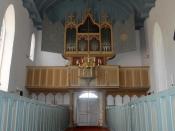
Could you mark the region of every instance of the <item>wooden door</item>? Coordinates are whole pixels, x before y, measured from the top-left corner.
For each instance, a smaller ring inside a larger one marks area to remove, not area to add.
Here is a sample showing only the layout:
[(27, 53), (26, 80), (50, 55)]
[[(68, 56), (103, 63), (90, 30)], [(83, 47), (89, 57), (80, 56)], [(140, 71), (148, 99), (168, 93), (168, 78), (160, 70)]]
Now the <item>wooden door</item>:
[(79, 96), (77, 103), (77, 122), (78, 126), (96, 126), (98, 125), (99, 115), (99, 99), (97, 98), (89, 98), (91, 97), (81, 98)]

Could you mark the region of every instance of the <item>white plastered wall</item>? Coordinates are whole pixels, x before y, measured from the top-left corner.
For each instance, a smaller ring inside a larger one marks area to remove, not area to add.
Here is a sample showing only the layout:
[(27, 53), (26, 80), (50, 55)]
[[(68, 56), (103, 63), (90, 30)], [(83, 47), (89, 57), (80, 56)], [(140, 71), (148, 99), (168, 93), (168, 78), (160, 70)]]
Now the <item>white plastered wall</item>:
[(11, 92), (16, 92), (16, 88), (18, 88), (24, 91), (24, 95), (28, 95), (28, 94), (25, 88), (26, 69), (26, 66), (29, 65), (33, 65), (33, 62), (28, 59), (27, 56), (29, 53), (31, 37), (32, 32), (36, 32), (36, 30), (33, 25), (32, 21), (29, 17), (27, 10), (23, 7), (23, 4), (21, 0), (1, 0), (0, 3), (0, 26), (1, 28), (2, 21), (6, 10), (9, 5), (12, 4), (14, 5), (15, 13), (15, 33), (13, 49), (12, 56), (11, 68), (10, 73), (9, 86), (8, 91)]
[(151, 86), (151, 91), (158, 92), (158, 91), (166, 89), (167, 88), (161, 89), (158, 88), (156, 84), (158, 81), (157, 81), (154, 68), (155, 68), (155, 61), (153, 55), (155, 53), (153, 53), (155, 46), (153, 46), (154, 44), (154, 26), (156, 22), (158, 23), (161, 29), (162, 34), (163, 38), (163, 42), (165, 61), (165, 65), (167, 72), (167, 79), (163, 80), (165, 81), (167, 86), (170, 88), (171, 86), (175, 81), (174, 74), (175, 76), (175, 42), (173, 39), (173, 37), (175, 29), (175, 7), (174, 9), (175, 1), (173, 0), (157, 0), (156, 2), (156, 6), (151, 10), (149, 18), (147, 19), (145, 23), (146, 39), (148, 46), (149, 44), (150, 56), (150, 62), (151, 70), (150, 68)]
[(142, 66), (141, 54), (140, 47), (140, 33), (139, 31), (135, 31), (136, 41), (136, 50), (128, 52), (118, 54), (118, 52), (115, 57), (116, 58), (112, 58), (114, 59), (108, 61), (108, 64), (113, 65), (128, 66)]
[[(62, 54), (49, 52), (43, 51), (41, 50), (42, 38), (42, 31), (39, 31), (37, 34), (37, 45), (36, 43), (37, 47), (36, 60), (36, 65), (39, 66), (64, 66), (68, 64), (68, 61), (63, 58)], [(64, 44), (62, 43), (57, 43), (60, 44)]]

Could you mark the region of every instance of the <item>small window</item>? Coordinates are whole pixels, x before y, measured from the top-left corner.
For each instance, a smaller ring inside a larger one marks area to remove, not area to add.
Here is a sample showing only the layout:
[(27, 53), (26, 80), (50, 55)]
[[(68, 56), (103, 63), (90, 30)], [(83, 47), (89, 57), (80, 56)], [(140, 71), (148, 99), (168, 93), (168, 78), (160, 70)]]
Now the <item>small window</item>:
[(34, 61), (35, 49), (35, 34), (33, 32), (31, 39), (30, 53), (30, 57), (29, 55), (30, 60)]
[(83, 93), (78, 97), (81, 99), (98, 99), (98, 97), (95, 93), (91, 92), (87, 91), (89, 92), (85, 92)]

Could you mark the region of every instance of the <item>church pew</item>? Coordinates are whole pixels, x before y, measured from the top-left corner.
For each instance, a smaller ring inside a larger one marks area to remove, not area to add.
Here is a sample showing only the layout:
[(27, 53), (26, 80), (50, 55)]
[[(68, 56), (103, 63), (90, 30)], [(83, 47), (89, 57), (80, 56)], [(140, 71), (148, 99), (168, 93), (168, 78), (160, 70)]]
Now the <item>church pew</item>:
[(44, 104), (38, 101), (15, 95), (0, 91), (0, 131), (63, 131), (68, 127), (69, 123), (69, 117), (68, 108), (63, 106), (53, 106)]
[(175, 88), (174, 88), (169, 89), (169, 90), (154, 94), (154, 95), (147, 96), (131, 102), (125, 105), (119, 106), (108, 106), (107, 109), (107, 118), (108, 126), (110, 127), (111, 131), (175, 131)]

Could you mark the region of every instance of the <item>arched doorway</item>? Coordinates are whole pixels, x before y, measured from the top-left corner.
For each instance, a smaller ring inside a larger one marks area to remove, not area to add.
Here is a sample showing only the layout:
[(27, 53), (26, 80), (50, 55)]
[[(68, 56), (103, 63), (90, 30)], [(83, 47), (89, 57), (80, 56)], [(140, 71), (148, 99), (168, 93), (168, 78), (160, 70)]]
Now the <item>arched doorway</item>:
[(156, 91), (161, 91), (167, 89), (167, 74), (165, 58), (163, 37), (162, 36), (162, 32), (159, 24), (156, 22), (154, 26), (153, 43), (153, 59), (154, 69), (154, 73), (155, 81)]
[(78, 126), (97, 126), (99, 121), (99, 114), (100, 114), (99, 110), (100, 106), (98, 93), (97, 92), (89, 91), (85, 91), (81, 93), (80, 93), (78, 97), (77, 104), (77, 122)]

